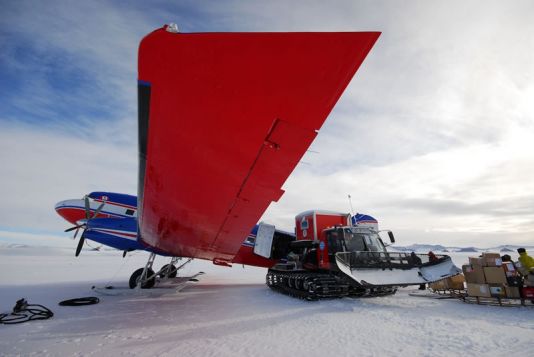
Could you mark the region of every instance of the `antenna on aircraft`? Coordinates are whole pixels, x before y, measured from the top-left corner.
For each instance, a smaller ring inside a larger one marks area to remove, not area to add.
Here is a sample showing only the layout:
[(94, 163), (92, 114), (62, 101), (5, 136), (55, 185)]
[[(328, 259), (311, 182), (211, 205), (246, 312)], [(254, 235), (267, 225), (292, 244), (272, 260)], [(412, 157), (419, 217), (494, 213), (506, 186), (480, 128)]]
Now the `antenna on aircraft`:
[(179, 30), (177, 24), (173, 23), (171, 23), (167, 25), (166, 30), (167, 32), (174, 33), (179, 33)]
[(348, 193), (348, 198), (351, 212), (351, 216), (354, 216), (354, 213), (351, 199), (351, 195), (349, 194)]

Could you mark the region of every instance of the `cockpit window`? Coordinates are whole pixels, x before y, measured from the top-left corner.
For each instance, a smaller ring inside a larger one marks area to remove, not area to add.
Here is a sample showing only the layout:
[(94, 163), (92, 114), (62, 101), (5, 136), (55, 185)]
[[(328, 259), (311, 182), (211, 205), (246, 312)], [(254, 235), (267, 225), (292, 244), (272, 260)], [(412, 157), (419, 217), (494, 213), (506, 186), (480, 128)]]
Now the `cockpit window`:
[(328, 233), (327, 237), (328, 249), (328, 253), (330, 254), (334, 254), (338, 252), (342, 252), (345, 251), (343, 244), (343, 240), (341, 239), (340, 238), (337, 231), (332, 231)]
[(366, 236), (362, 234), (354, 232), (350, 229), (345, 229), (345, 242), (347, 249), (347, 251), (351, 252), (356, 251), (365, 251), (364, 237)]
[(374, 234), (368, 236), (369, 243), (368, 241), (367, 246), (369, 251), (384, 252), (385, 250), (385, 248), (379, 238), (378, 235)]
[(346, 228), (344, 233), (345, 237), (346, 246), (348, 251), (372, 251), (381, 252), (386, 251), (378, 236), (376, 233), (370, 232), (367, 230), (363, 231), (357, 228)]

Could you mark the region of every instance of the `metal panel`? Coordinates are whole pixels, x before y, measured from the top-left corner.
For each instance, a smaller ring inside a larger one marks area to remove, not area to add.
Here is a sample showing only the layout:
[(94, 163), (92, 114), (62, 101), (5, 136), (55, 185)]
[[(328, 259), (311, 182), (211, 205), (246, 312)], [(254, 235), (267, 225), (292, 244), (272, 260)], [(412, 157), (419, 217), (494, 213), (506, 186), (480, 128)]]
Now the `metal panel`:
[(267, 258), (271, 258), (272, 244), (275, 231), (275, 226), (261, 223), (258, 228), (254, 249), (254, 253), (263, 257)]

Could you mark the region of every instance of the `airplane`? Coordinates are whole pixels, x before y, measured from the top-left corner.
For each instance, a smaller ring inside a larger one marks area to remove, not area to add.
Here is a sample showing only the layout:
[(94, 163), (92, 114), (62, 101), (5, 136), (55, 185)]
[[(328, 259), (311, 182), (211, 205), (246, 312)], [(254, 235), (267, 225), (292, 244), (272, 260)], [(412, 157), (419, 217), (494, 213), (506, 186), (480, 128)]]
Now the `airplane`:
[[(269, 254), (242, 254), (252, 230), (271, 203), (279, 200), (284, 192), (281, 188), (312, 143), (329, 114), (378, 38), (380, 32), (210, 33), (180, 33), (172, 23), (155, 30), (141, 40), (138, 53), (138, 119), (139, 157), (138, 190), (136, 198), (107, 193), (93, 193), (70, 207), (65, 203), (65, 216), (74, 225), (70, 230), (84, 230), (77, 249), (78, 255), (85, 238), (103, 241), (125, 251), (141, 248), (150, 252), (147, 264), (129, 286), (147, 283), (156, 254), (174, 257), (205, 259), (222, 266), (240, 263), (269, 267), (283, 252), (273, 251), (274, 236), (277, 232), (274, 226), (259, 224), (253, 249)], [(349, 251), (343, 257), (333, 256), (348, 273), (365, 270), (370, 258), (385, 257), (390, 271), (395, 265), (409, 272), (413, 283), (423, 281), (426, 275), (400, 255), (393, 262), (376, 233), (368, 230), (367, 236), (384, 250), (353, 259)], [(310, 275), (298, 274), (287, 280), (283, 271), (269, 271), (270, 286), (277, 288), (281, 283), (296, 282), (286, 286), (290, 290), (306, 288), (313, 299), (328, 289), (329, 275), (319, 276), (316, 280), (324, 283), (319, 290), (317, 283), (309, 283)], [(347, 214), (335, 214), (333, 218), (347, 226), (323, 230), (332, 236), (361, 237), (363, 230), (350, 226)], [(326, 241), (303, 239), (291, 248), (314, 259), (310, 252), (322, 257)], [(421, 269), (431, 277), (442, 277), (442, 267), (424, 263)], [(276, 246), (293, 245), (294, 235), (280, 233)], [(346, 283), (333, 287), (346, 293)], [(374, 265), (384, 271), (383, 258)], [(448, 258), (445, 270), (454, 270)], [(328, 265), (326, 256), (321, 261), (322, 266)], [(262, 248), (260, 242), (271, 244)]]
[[(73, 239), (77, 237), (79, 230), (83, 231), (80, 237), (75, 253), (76, 258), (80, 254), (86, 239), (123, 251), (123, 258), (129, 252), (137, 250), (144, 250), (156, 255), (171, 256), (167, 253), (144, 244), (138, 240), (137, 215), (137, 198), (132, 195), (109, 192), (92, 192), (81, 199), (71, 199), (58, 202), (55, 206), (56, 212), (63, 218), (74, 226), (65, 230), (65, 232), (75, 231)], [(232, 263), (264, 267), (269, 267), (275, 264), (275, 260), (269, 259), (253, 254), (253, 251), (256, 235), (261, 223), (255, 225), (243, 242)], [(183, 267), (192, 260), (189, 259), (179, 267), (175, 265), (180, 257), (171, 257), (171, 262), (165, 265), (157, 272), (152, 271), (152, 265), (147, 267), (146, 278), (140, 287), (145, 288), (150, 288), (154, 286), (155, 278), (159, 276), (172, 278), (176, 277), (179, 269)], [(135, 288), (139, 282), (144, 268), (140, 268), (133, 273), (129, 282), (130, 288)], [(275, 234), (278, 239), (283, 239), (289, 242), (295, 240), (295, 234), (276, 229)], [(213, 263), (217, 265), (232, 266), (226, 262), (220, 262), (214, 259)]]

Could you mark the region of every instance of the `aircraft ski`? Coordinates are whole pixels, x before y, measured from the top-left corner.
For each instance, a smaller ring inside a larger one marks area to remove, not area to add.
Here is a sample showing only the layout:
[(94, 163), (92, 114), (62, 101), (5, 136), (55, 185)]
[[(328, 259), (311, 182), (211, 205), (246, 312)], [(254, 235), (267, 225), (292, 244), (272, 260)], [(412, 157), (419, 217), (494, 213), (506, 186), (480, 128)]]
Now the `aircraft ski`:
[(365, 252), (341, 252), (336, 254), (336, 263), (340, 270), (358, 283), (363, 286), (396, 286), (415, 285), (433, 282), (459, 274), (461, 270), (455, 266), (450, 257), (445, 255), (437, 256), (437, 261), (428, 261), (428, 255), (422, 254), (416, 255), (422, 260), (421, 264), (414, 263), (412, 257), (408, 254), (404, 253), (384, 252)]
[(154, 287), (150, 289), (137, 288), (133, 289), (127, 286), (111, 287), (110, 286), (104, 287), (93, 287), (92, 290), (99, 294), (107, 296), (151, 296), (155, 297), (164, 295), (177, 293), (193, 283), (198, 282), (200, 276), (206, 273), (202, 272), (199, 272), (191, 276), (187, 276), (170, 278), (158, 279)]

